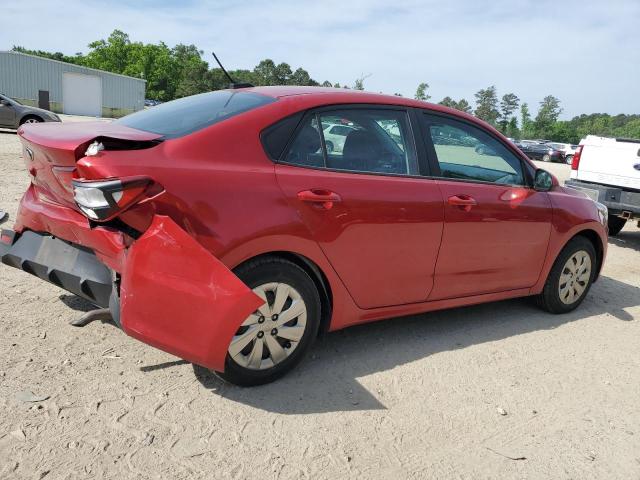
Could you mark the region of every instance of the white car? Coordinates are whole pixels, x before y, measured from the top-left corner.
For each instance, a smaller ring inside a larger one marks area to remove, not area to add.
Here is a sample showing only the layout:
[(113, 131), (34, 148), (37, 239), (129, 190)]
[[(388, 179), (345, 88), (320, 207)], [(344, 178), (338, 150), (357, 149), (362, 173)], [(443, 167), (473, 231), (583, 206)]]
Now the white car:
[(640, 140), (607, 138), (593, 135), (589, 135), (582, 140), (575, 153), (575, 160), (572, 165), (571, 178), (565, 182), (566, 186), (580, 190), (594, 200), (603, 204), (608, 208), (608, 223), (609, 235), (614, 236), (621, 231), (627, 220), (640, 219)]
[(323, 127), (323, 131), (326, 147), (328, 153), (341, 153), (343, 150), (346, 138), (350, 132), (356, 129), (352, 126), (341, 124), (330, 124)]
[(558, 143), (554, 142), (549, 144), (552, 147), (564, 153), (566, 163), (571, 165), (575, 153), (579, 145), (575, 145), (564, 143)]

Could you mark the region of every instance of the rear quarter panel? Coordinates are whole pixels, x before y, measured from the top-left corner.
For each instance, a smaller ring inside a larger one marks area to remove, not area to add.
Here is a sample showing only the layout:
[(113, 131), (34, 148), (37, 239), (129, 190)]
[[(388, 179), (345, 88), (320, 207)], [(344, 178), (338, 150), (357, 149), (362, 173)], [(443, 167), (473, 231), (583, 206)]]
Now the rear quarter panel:
[[(81, 177), (89, 179), (143, 175), (149, 176), (164, 188), (164, 192), (151, 201), (133, 208), (121, 216), (126, 223), (142, 231), (148, 228), (154, 215), (167, 216), (228, 268), (233, 269), (246, 260), (262, 254), (274, 252), (289, 252), (305, 257), (317, 265), (327, 278), (333, 298), (334, 317), (345, 323), (355, 315), (351, 299), (321, 250), (296, 212), (286, 201), (276, 181), (274, 163), (266, 156), (259, 139), (260, 131), (278, 119), (297, 110), (286, 102), (275, 102), (272, 106), (235, 117), (185, 137), (166, 141), (155, 147), (143, 150), (101, 152), (100, 156), (83, 158), (78, 163), (78, 172)], [(330, 329), (339, 328), (340, 323), (332, 323)]]

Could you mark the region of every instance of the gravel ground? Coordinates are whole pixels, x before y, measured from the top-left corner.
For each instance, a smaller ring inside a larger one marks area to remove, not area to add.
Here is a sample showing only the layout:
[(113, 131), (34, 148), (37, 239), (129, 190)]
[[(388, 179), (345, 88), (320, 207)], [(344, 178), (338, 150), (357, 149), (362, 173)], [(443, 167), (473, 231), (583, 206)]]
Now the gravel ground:
[[(308, 360), (287, 378), (265, 387), (246, 389), (225, 385), (207, 372), (127, 337), (112, 325), (98, 322), (79, 330), (67, 324), (90, 307), (86, 302), (14, 269), (0, 266), (0, 317), (5, 334), (0, 337), (0, 476), (4, 479), (245, 478), (510, 478), (640, 479), (640, 232), (634, 224), (611, 242), (604, 273), (578, 311), (558, 317), (540, 311), (525, 298), (377, 323), (331, 334), (317, 344)], [(0, 133), (0, 206), (15, 216), (18, 201), (27, 183), (16, 134)], [(545, 165), (563, 178), (569, 173), (566, 165)]]

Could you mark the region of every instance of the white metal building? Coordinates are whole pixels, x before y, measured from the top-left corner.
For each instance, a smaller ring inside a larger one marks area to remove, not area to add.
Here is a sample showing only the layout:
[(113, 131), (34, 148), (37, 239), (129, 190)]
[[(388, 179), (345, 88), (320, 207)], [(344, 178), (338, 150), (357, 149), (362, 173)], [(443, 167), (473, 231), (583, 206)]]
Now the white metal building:
[(59, 113), (105, 117), (119, 117), (144, 108), (145, 90), (145, 80), (112, 73), (12, 51), (0, 51), (0, 93), (15, 99), (21, 103), (47, 109)]

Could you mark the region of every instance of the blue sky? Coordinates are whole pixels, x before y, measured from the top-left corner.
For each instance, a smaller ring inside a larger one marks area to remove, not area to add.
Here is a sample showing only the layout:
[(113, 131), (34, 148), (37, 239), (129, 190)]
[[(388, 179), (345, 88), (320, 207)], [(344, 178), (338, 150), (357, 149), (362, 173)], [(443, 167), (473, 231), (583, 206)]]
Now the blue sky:
[(2, 8), (3, 26), (0, 30), (0, 50), (14, 45), (67, 53), (84, 52), (89, 41), (106, 37), (115, 27), (127, 32), (135, 41), (195, 44), (207, 53), (214, 49), (228, 68), (251, 68), (264, 58), (306, 68), (314, 79), (351, 84), (361, 75), (370, 75), (365, 82), (365, 89), (413, 96), (420, 81), (429, 83), (433, 102), (448, 96), (473, 101), (476, 90), (494, 84), (500, 95), (513, 91), (535, 111), (540, 100), (549, 93), (561, 98), (564, 119), (580, 113), (640, 113), (640, 0), (579, 1), (567, 0), (422, 1), (406, 0), (333, 0), (308, 2), (304, 0), (241, 1), (167, 0), (108, 1), (80, 0), (32, 0), (6, 3)]

